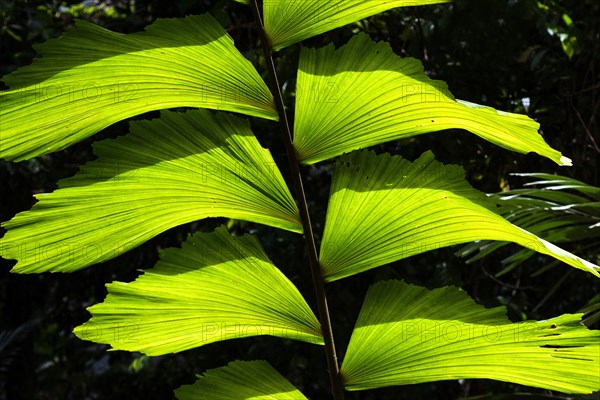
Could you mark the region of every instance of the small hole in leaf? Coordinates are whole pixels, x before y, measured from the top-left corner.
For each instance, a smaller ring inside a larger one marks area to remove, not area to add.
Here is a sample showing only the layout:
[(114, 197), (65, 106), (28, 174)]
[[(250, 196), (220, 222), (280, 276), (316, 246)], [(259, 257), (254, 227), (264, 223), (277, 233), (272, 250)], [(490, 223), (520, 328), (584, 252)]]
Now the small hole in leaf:
[(553, 324), (549, 327), (552, 329), (553, 329), (557, 328), (556, 324)]
[(542, 348), (555, 349), (555, 351), (559, 351), (559, 350), (563, 349), (580, 348), (585, 346), (573, 345), (543, 345), (538, 347)]

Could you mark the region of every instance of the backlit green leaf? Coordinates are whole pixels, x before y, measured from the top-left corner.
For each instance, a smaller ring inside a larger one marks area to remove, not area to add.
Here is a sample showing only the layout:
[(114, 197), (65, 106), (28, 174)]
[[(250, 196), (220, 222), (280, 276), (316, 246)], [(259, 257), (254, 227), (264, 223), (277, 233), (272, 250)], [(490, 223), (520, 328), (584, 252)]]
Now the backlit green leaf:
[(412, 163), (399, 157), (386, 154), (377, 156), (374, 152), (362, 150), (343, 156), (336, 162), (321, 249), (320, 259), (325, 279), (331, 281), (430, 250), (457, 244), (479, 240), (511, 241), (538, 252), (549, 255), (570, 265), (600, 277), (600, 267), (582, 259), (510, 223), (490, 209), (495, 205), (483, 194), (471, 188), (464, 178), (464, 169), (453, 165), (444, 165), (435, 161), (432, 152), (425, 152), (419, 159)]
[(199, 400), (203, 399), (218, 400), (306, 400), (307, 398), (265, 361), (236, 361), (230, 363), (225, 367), (209, 370), (199, 377), (198, 381), (192, 385), (183, 386), (176, 390), (175, 394), (178, 400)]
[(272, 47), (278, 50), (300, 41), (368, 17), (397, 7), (418, 6), (449, 2), (453, 0), (320, 0), (263, 0), (265, 30), (270, 38)]
[(193, 110), (185, 113), (163, 112), (161, 120), (131, 122), (131, 133), (125, 136), (96, 143), (94, 147), (98, 160), (88, 163), (73, 177), (59, 182), (59, 189), (52, 193), (35, 195), (39, 202), (29, 211), (22, 212), (3, 225), (8, 231), (0, 241), (0, 256), (19, 260), (12, 272), (27, 273), (49, 271), (69, 272), (116, 257), (171, 227), (209, 217), (226, 217), (261, 223), (296, 232), (302, 230), (296, 205), (270, 153), (262, 148), (250, 129), (248, 121), (224, 114), (214, 115), (206, 110)]
[(298, 73), (294, 144), (301, 160), (309, 164), (337, 156), (350, 151), (420, 134), (454, 128), (465, 129), (499, 146), (521, 153), (534, 152), (549, 158), (559, 164), (570, 165), (571, 161), (549, 146), (538, 132), (539, 124), (524, 115), (506, 113), (464, 101), (455, 100), (444, 82), (431, 80), (424, 72), (421, 64), (418, 60), (396, 56), (386, 42), (375, 43), (365, 33), (352, 38), (348, 44), (337, 50), (331, 45), (318, 49), (302, 48)]
[(341, 369), (346, 389), (355, 390), (464, 378), (479, 378), (494, 379), (570, 393), (589, 393), (600, 388), (600, 331), (590, 331), (580, 323), (581, 315), (565, 315), (547, 320), (512, 323), (505, 317), (505, 307), (489, 309), (477, 304), (464, 292), (452, 287), (430, 290), (397, 281), (376, 283), (368, 292), (357, 322)]
[(109, 294), (103, 303), (87, 308), (94, 318), (74, 330), (75, 334), (82, 339), (111, 345), (113, 349), (143, 352), (151, 356), (177, 352), (219, 341), (261, 335), (267, 335), (322, 344), (322, 338), (318, 321), (296, 288), (270, 261), (256, 238), (249, 235), (234, 238), (222, 227), (211, 233), (197, 233), (189, 237), (180, 249), (173, 248), (165, 250), (156, 266), (131, 283), (115, 282), (107, 285)]
[(209, 14), (178, 19), (162, 19), (147, 27), (146, 31), (127, 35), (112, 32), (84, 21), (77, 21), (77, 27), (59, 39), (52, 40), (36, 48), (43, 57), (35, 60), (33, 65), (22, 68), (2, 79), (11, 89), (0, 93), (2, 132), (0, 136), (0, 158), (17, 161), (59, 150), (90, 136), (113, 123), (148, 111), (179, 107), (197, 107), (233, 111), (264, 118), (277, 119), (272, 95), (252, 65), (236, 49), (230, 36)]

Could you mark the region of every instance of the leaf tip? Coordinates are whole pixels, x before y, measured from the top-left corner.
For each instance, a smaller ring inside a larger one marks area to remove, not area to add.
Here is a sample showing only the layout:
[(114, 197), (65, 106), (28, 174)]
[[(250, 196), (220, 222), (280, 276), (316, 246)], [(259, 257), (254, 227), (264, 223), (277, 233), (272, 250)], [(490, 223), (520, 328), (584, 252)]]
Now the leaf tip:
[(563, 156), (561, 156), (559, 163), (559, 165), (564, 166), (573, 166), (572, 160), (570, 158)]

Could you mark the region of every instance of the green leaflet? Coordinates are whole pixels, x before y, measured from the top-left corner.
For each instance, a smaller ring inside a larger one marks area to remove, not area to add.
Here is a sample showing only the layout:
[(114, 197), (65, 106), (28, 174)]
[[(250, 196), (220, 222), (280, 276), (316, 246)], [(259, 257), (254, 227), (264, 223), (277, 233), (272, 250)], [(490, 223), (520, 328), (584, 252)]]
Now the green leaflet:
[(369, 289), (349, 344), (341, 370), (347, 390), (360, 390), (388, 386), (465, 378), (483, 378), (500, 380), (569, 393), (589, 393), (600, 388), (600, 332), (589, 330), (580, 323), (581, 315), (565, 315), (548, 320), (512, 323), (505, 317), (506, 309), (502, 307), (489, 309), (477, 304), (463, 291), (452, 287), (430, 290), (397, 281), (378, 282)]
[[(540, 188), (528, 188), (511, 190), (497, 193), (490, 196), (490, 200), (498, 204), (497, 212), (510, 222), (539, 236), (554, 243), (585, 242), (583, 248), (592, 250), (597, 247), (596, 243), (600, 238), (600, 188), (592, 186), (571, 178), (543, 173), (524, 173), (515, 175), (528, 177), (536, 179), (524, 185), (526, 187), (536, 185)], [(479, 260), (507, 244), (505, 243), (481, 241), (466, 246), (457, 253), (461, 256), (468, 256), (479, 250), (477, 254), (468, 259), (467, 263)], [(502, 261), (507, 266), (498, 276), (507, 272), (528, 259), (535, 253), (528, 249), (523, 249)]]
[(547, 195), (554, 192), (561, 192), (555, 195), (560, 199), (562, 199), (570, 193), (562, 191), (569, 189), (584, 195), (592, 196), (596, 199), (600, 199), (600, 188), (590, 185), (575, 179), (563, 176), (544, 173), (513, 173), (514, 176), (528, 177), (538, 179), (523, 185), (526, 186), (540, 186), (548, 191)]
[(375, 43), (365, 33), (352, 37), (348, 44), (337, 50), (331, 45), (318, 49), (302, 48), (298, 74), (294, 143), (300, 158), (306, 165), (340, 155), (345, 152), (415, 135), (453, 128), (465, 129), (499, 146), (521, 153), (534, 152), (549, 158), (559, 164), (571, 165), (571, 161), (549, 146), (538, 133), (539, 124), (523, 115), (500, 112), (490, 108), (454, 99), (444, 82), (431, 80), (424, 72), (421, 64), (418, 60), (396, 56), (386, 42)]
[(322, 339), (319, 322), (296, 288), (270, 261), (256, 238), (249, 235), (234, 238), (222, 227), (211, 233), (197, 233), (190, 236), (180, 249), (173, 248), (165, 250), (155, 268), (146, 271), (132, 283), (115, 282), (107, 285), (109, 293), (104, 302), (88, 308), (94, 318), (75, 329), (74, 333), (82, 339), (109, 344), (116, 350), (139, 351), (151, 356), (177, 352), (224, 340), (261, 335), (267, 335), (322, 344)]
[(235, 47), (231, 38), (210, 14), (176, 19), (161, 19), (147, 27), (146, 31), (127, 35), (112, 32), (84, 21), (78, 21), (76, 28), (59, 39), (51, 40), (37, 48), (43, 57), (7, 76), (2, 79), (12, 90), (0, 92), (2, 131), (0, 137), (0, 157), (12, 161), (18, 161), (59, 150), (84, 139), (120, 120), (149, 111), (179, 107), (197, 107), (233, 111), (276, 120), (277, 116), (271, 93), (254, 68)]
[(265, 361), (236, 361), (230, 363), (225, 367), (209, 370), (192, 385), (183, 386), (176, 390), (175, 394), (178, 400), (197, 400), (201, 399), (222, 400), (307, 400), (307, 398)]
[(479, 240), (511, 241), (543, 254), (549, 255), (570, 265), (600, 277), (600, 267), (582, 259), (510, 223), (490, 209), (493, 205), (483, 194), (471, 188), (464, 178), (464, 171), (460, 167), (436, 162), (431, 152), (424, 153), (419, 159), (412, 163), (398, 156), (378, 155), (371, 151), (358, 151), (342, 157), (337, 161), (333, 177), (320, 255), (320, 261), (326, 281), (332, 281), (423, 252), (447, 246)]
[(264, 0), (263, 7), (265, 29), (271, 41), (271, 45), (274, 50), (279, 50), (297, 42), (391, 9), (406, 6), (418, 6), (449, 2), (453, 0), (307, 0)]
[(585, 317), (582, 322), (587, 326), (591, 326), (600, 320), (600, 293), (597, 293), (583, 308), (578, 311), (582, 313), (586, 316)]
[(0, 241), (0, 255), (5, 258), (13, 258), (19, 261), (12, 271), (20, 273), (69, 272), (116, 257), (171, 227), (203, 218), (222, 216), (261, 223), (296, 232), (302, 230), (296, 205), (270, 153), (262, 148), (250, 129), (248, 121), (224, 114), (212, 115), (208, 110), (193, 110), (185, 113), (163, 112), (160, 120), (131, 122), (131, 134), (97, 143), (93, 146), (98, 160), (88, 163), (73, 177), (59, 182), (59, 189), (52, 193), (36, 195), (39, 201), (31, 210), (20, 213), (4, 225), (9, 230)]

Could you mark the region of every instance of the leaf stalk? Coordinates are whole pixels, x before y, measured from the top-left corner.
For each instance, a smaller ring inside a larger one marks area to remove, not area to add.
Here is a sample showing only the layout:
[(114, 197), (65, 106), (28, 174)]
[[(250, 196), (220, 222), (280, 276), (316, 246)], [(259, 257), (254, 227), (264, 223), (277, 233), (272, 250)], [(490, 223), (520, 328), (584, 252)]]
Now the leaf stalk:
[(292, 135), (285, 111), (285, 108), (272, 55), (271, 43), (265, 31), (257, 0), (250, 0), (251, 6), (259, 33), (264, 55), (269, 73), (270, 84), (279, 117), (279, 124), (284, 142), (292, 176), (293, 188), (295, 192), (304, 233), (304, 238), (309, 260), (313, 284), (315, 292), (320, 323), (324, 340), (332, 392), (334, 400), (344, 400), (344, 392), (335, 348), (334, 340), (325, 289), (313, 234), (312, 227), (297, 154), (292, 142)]

